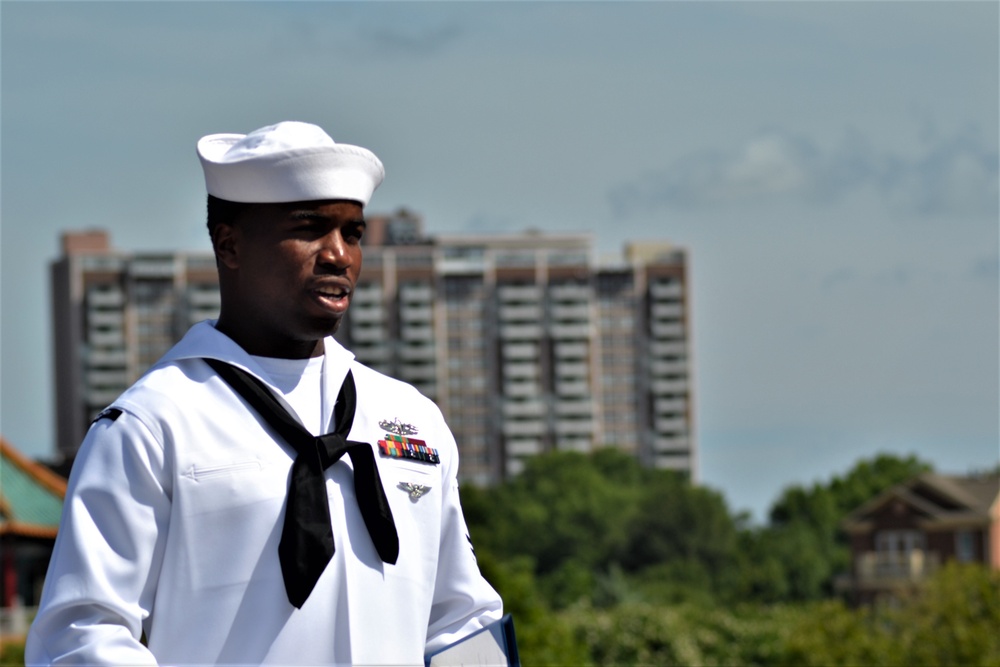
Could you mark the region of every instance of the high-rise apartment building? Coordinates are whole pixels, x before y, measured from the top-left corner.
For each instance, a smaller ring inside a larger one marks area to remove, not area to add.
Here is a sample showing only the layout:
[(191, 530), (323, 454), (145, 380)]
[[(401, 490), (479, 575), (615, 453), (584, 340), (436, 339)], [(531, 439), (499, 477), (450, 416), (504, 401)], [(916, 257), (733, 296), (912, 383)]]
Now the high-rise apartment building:
[[(463, 479), (488, 484), (520, 471), (525, 457), (551, 450), (587, 451), (613, 445), (634, 454), (647, 464), (697, 474), (697, 453), (692, 405), (689, 291), (685, 251), (665, 244), (632, 244), (615, 263), (597, 263), (589, 236), (527, 233), (521, 235), (424, 237), (419, 217), (402, 210), (391, 216), (370, 216), (365, 237), (364, 266), (348, 315), (337, 337), (365, 364), (411, 383), (439, 404), (459, 442)], [(109, 249), (106, 234), (66, 234), (62, 258), (53, 265), (59, 448), (74, 453), (90, 420), (195, 322), (218, 314), (215, 262), (210, 253), (121, 254)]]
[(647, 464), (697, 474), (697, 454), (693, 414), (689, 300), (686, 253), (665, 243), (627, 245), (623, 258), (614, 263), (596, 263), (590, 238), (584, 235), (445, 236), (427, 240), (421, 232), (419, 219), (403, 211), (391, 217), (370, 217), (361, 279), (353, 303), (338, 336), (365, 364), (412, 383), (441, 406), (460, 446), (463, 478), (485, 484), (519, 472), (525, 457), (554, 449), (584, 451), (610, 445), (633, 453)]

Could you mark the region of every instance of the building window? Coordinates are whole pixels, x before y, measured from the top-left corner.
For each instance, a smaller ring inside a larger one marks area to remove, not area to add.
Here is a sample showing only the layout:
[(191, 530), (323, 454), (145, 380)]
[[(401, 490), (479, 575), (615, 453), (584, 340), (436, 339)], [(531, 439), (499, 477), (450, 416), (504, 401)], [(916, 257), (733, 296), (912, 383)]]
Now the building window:
[(886, 530), (876, 534), (876, 548), (881, 557), (900, 558), (909, 556), (913, 551), (921, 551), (925, 549), (925, 536), (922, 532), (915, 530)]
[(971, 562), (975, 560), (975, 535), (973, 531), (969, 530), (958, 530), (955, 534), (955, 553), (956, 559), (960, 562)]

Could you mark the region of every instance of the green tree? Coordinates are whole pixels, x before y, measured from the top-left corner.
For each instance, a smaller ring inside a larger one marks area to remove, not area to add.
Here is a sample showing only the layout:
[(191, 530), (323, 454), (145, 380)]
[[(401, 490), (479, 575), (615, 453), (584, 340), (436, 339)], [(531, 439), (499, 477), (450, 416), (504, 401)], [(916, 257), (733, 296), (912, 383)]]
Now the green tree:
[(626, 527), (635, 510), (637, 493), (635, 485), (618, 483), (615, 477), (634, 477), (643, 474), (634, 459), (620, 452), (606, 452), (591, 456), (570, 452), (555, 452), (534, 457), (528, 461), (525, 470), (513, 480), (491, 489), (463, 494), (467, 518), (474, 531), (477, 548), (485, 548), (498, 556), (528, 555), (533, 559), (537, 574), (548, 574), (571, 560), (592, 571), (605, 569), (626, 540)]
[[(833, 576), (850, 568), (850, 553), (847, 539), (840, 527), (842, 520), (854, 509), (893, 486), (931, 469), (930, 465), (913, 456), (901, 457), (881, 453), (872, 459), (859, 461), (844, 476), (835, 476), (826, 484), (816, 483), (808, 487), (795, 485), (785, 489), (771, 508), (769, 525), (759, 530), (753, 549), (771, 562), (762, 568), (757, 562), (743, 561), (751, 571), (740, 574), (742, 591), (758, 591), (762, 596), (755, 599), (813, 600), (831, 595)], [(783, 586), (772, 579), (775, 558), (782, 566), (786, 580)], [(771, 597), (783, 589), (785, 598)]]

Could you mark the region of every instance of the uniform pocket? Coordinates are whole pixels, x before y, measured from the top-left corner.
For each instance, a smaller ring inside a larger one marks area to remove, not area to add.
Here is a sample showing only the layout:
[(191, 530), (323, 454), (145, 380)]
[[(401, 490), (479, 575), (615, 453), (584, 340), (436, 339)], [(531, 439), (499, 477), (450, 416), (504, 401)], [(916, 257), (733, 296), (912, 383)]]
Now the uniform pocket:
[(262, 469), (262, 463), (257, 459), (226, 464), (215, 465), (191, 466), (185, 474), (187, 478), (197, 481), (202, 479), (249, 471), (258, 471)]
[(262, 461), (255, 459), (223, 463), (209, 463), (194, 465), (181, 475), (175, 500), (179, 510), (178, 528), (181, 532), (191, 585), (194, 590), (198, 590), (246, 583), (251, 580), (280, 575), (276, 554), (280, 534), (281, 518), (287, 492), (287, 469), (279, 466), (265, 466)]

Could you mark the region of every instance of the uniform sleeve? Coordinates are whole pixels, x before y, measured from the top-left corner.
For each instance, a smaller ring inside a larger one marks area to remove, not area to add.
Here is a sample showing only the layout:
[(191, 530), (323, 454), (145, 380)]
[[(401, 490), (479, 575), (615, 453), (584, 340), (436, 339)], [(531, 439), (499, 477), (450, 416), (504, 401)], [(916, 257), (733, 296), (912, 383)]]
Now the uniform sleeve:
[(92, 426), (74, 463), (60, 525), (38, 613), (28, 635), (25, 658), (27, 665), (153, 665), (157, 661), (140, 641), (144, 623), (151, 613), (170, 512), (170, 484), (165, 482), (163, 448), (139, 419), (125, 411), (115, 419), (102, 419)]
[(443, 507), (441, 545), (434, 596), (425, 652), (430, 654), (502, 617), (502, 602), (499, 595), (480, 573), (460, 503), (457, 479), (457, 448), (449, 431), (447, 437), (454, 453), (451, 464), (445, 478), (445, 491), (442, 499)]

